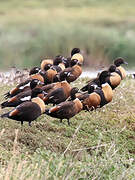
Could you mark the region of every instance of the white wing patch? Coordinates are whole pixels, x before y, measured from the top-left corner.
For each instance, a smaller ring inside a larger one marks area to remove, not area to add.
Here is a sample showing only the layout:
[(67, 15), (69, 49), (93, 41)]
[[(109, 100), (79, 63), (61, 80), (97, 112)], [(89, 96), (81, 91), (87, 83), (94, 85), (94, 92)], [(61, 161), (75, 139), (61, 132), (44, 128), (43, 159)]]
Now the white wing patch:
[(31, 98), (31, 96), (27, 96), (27, 97), (22, 98), (19, 100), (24, 101), (29, 101)]
[(108, 86), (108, 83), (104, 83), (103, 85), (102, 83), (102, 87)]
[(23, 86), (19, 87), (19, 89), (22, 89), (27, 86), (30, 86), (30, 82), (28, 83)]
[(54, 97), (55, 96), (50, 96), (49, 99), (53, 99)]

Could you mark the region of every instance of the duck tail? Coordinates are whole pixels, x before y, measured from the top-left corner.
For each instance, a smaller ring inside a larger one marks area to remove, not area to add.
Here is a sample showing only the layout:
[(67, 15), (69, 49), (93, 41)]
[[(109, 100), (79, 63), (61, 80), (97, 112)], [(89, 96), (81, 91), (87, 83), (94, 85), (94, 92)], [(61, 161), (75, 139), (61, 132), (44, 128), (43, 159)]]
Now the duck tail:
[(4, 98), (6, 99), (10, 97), (11, 97), (11, 96), (10, 92), (8, 92), (4, 94)]
[(9, 117), (9, 111), (8, 113), (3, 114), (2, 113), (1, 118), (3, 118)]
[(50, 113), (50, 109), (49, 108), (45, 110), (44, 114), (45, 114), (49, 115)]
[(88, 90), (88, 85), (85, 86), (79, 90), (83, 91), (83, 92)]
[(6, 101), (2, 103), (1, 106), (2, 109), (6, 107), (8, 107), (8, 101)]

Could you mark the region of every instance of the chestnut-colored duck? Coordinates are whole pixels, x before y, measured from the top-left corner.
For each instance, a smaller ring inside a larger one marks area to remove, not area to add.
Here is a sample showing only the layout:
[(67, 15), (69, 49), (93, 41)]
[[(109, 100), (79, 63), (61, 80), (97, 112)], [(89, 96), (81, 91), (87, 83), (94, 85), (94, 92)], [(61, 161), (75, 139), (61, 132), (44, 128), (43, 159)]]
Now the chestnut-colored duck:
[(60, 119), (60, 121), (61, 123), (63, 119), (67, 119), (68, 123), (69, 126), (70, 124), (70, 123), (69, 119), (71, 118), (80, 112), (83, 108), (83, 106), (80, 100), (76, 98), (75, 100), (71, 101), (66, 101), (59, 104), (54, 107), (50, 108), (51, 109), (46, 109), (45, 114), (50, 115), (48, 116), (54, 117)]
[(111, 76), (109, 76), (106, 78), (106, 82), (110, 85), (112, 89), (115, 89), (120, 83), (122, 79), (121, 73), (120, 73), (119, 69), (116, 69), (118, 68), (114, 65), (111, 65), (108, 70), (111, 74)]
[(5, 99), (10, 98), (17, 95), (18, 94), (25, 91), (30, 90), (36, 87), (40, 87), (44, 85), (44, 83), (43, 83), (37, 79), (29, 79), (25, 81), (26, 82), (21, 83), (14, 88), (10, 91), (4, 94), (4, 97), (7, 98)]
[(81, 52), (79, 48), (73, 48), (71, 52), (71, 63), (72, 61), (72, 60), (77, 59), (82, 65), (84, 61), (83, 54), (82, 56)]
[(38, 97), (35, 97), (37, 98), (33, 98), (31, 101), (23, 102), (23, 103), (19, 105), (15, 108), (7, 113), (6, 113), (0, 116), (3, 118), (7, 118), (12, 119), (18, 121), (20, 121), (22, 125), (24, 121), (27, 121), (31, 127), (31, 122), (38, 118), (39, 116), (45, 112), (45, 105), (43, 101), (43, 100)]
[(67, 68), (61, 72), (60, 71), (59, 77), (60, 82), (61, 80), (65, 80), (70, 83), (71, 82), (75, 81), (82, 73), (82, 69), (81, 65), (79, 61), (74, 59), (74, 61), (73, 59), (71, 65), (72, 67)]
[(70, 95), (71, 89), (72, 89), (70, 85), (71, 84), (69, 84), (65, 82), (66, 83), (61, 84), (61, 87), (57, 88), (54, 88), (56, 89), (50, 91), (45, 97), (44, 100), (45, 104), (47, 104), (52, 103), (53, 105), (58, 104), (66, 100)]
[(47, 93), (48, 93), (58, 88), (62, 88), (63, 86), (64, 89), (68, 89), (70, 85), (69, 84), (67, 81), (60, 81), (62, 82), (58, 82), (46, 85), (40, 88)]
[(34, 89), (22, 92), (8, 100), (9, 101), (6, 101), (1, 104), (1, 108), (10, 107), (15, 107), (22, 103), (26, 101), (30, 101), (32, 98), (40, 96), (39, 97), (45, 98), (43, 97), (47, 94), (40, 88), (34, 88)]
[(101, 73), (99, 77), (100, 83), (101, 88), (99, 87), (95, 89), (93, 93), (90, 94), (86, 93), (83, 95), (79, 97), (80, 96), (77, 96), (81, 101), (83, 103), (84, 109), (89, 110), (93, 110), (93, 108), (96, 109), (97, 107), (101, 107), (108, 103), (112, 101), (113, 93), (111, 86), (107, 83), (106, 82), (106, 77), (107, 79), (110, 75), (110, 72), (106, 71), (105, 71), (101, 72)]

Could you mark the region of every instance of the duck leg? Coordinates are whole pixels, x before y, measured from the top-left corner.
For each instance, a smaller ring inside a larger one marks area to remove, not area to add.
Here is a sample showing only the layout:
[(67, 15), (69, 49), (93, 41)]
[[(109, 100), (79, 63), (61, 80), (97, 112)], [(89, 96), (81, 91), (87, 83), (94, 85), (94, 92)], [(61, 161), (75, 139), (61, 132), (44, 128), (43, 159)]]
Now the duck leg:
[(29, 125), (31, 128), (31, 121), (29, 121)]
[(68, 118), (67, 121), (69, 126), (70, 126), (70, 122)]

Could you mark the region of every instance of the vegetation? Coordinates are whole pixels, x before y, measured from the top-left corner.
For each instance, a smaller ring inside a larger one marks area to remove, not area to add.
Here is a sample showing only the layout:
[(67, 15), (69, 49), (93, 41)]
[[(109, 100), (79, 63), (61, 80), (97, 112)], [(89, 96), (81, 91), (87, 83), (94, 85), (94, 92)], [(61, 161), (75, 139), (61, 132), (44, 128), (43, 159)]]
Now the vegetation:
[[(4, 119), (0, 119), (0, 164), (1, 162), (0, 171), (0, 179), (44, 179), (80, 179), (78, 180), (87, 179), (127, 179), (132, 180), (135, 176), (135, 125), (134, 106), (135, 102), (134, 93), (135, 82), (134, 79), (128, 78), (123, 80), (119, 87), (114, 92), (113, 101), (104, 107), (92, 112), (87, 112), (83, 111), (71, 119), (71, 126), (68, 126), (66, 120), (61, 124), (58, 119), (48, 117), (47, 115), (43, 115), (34, 122), (32, 122), (32, 127), (28, 127), (28, 123), (24, 123), (22, 128), (20, 123), (13, 120)], [(88, 79), (84, 78), (73, 83), (72, 86), (82, 87)], [(0, 88), (1, 94), (1, 101), (3, 101), (3, 94), (12, 87), (7, 86), (3, 86)], [(8, 111), (10, 109), (1, 110), (1, 114)]]
[(135, 30), (134, 32), (135, 25), (134, 21), (135, 11), (135, 2), (132, 0), (123, 0), (111, 1), (103, 0), (99, 1), (95, 0), (79, 0), (81, 1), (74, 0), (70, 1), (62, 0), (53, 1), (29, 0), (30, 1), (23, 0), (19, 1), (15, 0), (0, 0), (0, 17), (1, 21), (0, 28), (0, 60), (1, 68), (6, 68), (10, 66), (29, 67), (40, 64), (40, 60), (46, 57), (53, 57), (58, 54), (62, 54), (66, 56), (70, 56), (70, 52), (73, 47), (80, 47), (83, 51), (86, 61), (86, 65), (94, 66), (95, 65), (106, 64), (110, 61), (119, 56), (124, 57), (129, 62), (130, 66), (134, 65), (134, 61), (135, 57), (134, 52), (135, 42), (134, 38)]

